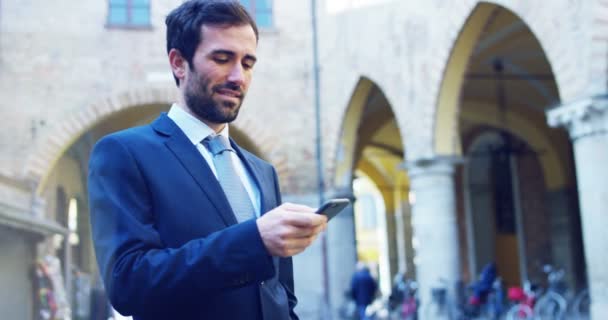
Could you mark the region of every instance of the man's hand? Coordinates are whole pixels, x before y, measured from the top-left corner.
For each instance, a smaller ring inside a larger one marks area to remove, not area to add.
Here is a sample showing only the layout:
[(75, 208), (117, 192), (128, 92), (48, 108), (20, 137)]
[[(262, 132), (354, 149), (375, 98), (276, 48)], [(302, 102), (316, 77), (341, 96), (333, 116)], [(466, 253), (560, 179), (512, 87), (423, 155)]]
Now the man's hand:
[(256, 220), (258, 229), (264, 244), (269, 253), (273, 256), (289, 257), (299, 253), (305, 250), (327, 226), (327, 218), (323, 215), (315, 213), (315, 209), (306, 206), (288, 203), (284, 204), (264, 214)]

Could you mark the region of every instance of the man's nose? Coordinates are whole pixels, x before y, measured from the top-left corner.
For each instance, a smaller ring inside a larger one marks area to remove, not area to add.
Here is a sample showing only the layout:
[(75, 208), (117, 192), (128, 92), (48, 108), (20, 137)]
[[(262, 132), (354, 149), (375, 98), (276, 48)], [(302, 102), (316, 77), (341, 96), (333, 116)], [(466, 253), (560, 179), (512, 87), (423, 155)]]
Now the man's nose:
[(241, 64), (236, 63), (230, 70), (230, 72), (228, 76), (228, 81), (239, 85), (239, 86), (244, 84), (245, 78), (245, 71), (241, 65)]

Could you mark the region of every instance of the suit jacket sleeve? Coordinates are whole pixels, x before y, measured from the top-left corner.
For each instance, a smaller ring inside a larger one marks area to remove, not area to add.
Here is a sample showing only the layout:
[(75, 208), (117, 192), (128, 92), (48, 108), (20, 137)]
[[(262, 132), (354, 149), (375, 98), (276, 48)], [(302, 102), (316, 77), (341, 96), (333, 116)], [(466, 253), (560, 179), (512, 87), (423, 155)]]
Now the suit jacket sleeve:
[[(141, 170), (140, 159), (134, 156), (125, 140), (110, 136), (101, 140), (92, 151), (89, 169), (89, 195), (92, 231), (97, 259), (108, 295), (114, 307), (124, 314), (140, 313), (154, 309), (163, 310), (176, 307), (175, 302), (191, 299), (193, 295), (215, 294), (271, 278), (275, 273), (272, 260), (265, 249), (254, 219), (234, 225), (213, 233), (204, 238), (194, 239), (177, 248), (169, 248), (164, 244), (155, 228), (155, 214), (145, 176)], [(293, 281), (285, 285), (293, 291)]]

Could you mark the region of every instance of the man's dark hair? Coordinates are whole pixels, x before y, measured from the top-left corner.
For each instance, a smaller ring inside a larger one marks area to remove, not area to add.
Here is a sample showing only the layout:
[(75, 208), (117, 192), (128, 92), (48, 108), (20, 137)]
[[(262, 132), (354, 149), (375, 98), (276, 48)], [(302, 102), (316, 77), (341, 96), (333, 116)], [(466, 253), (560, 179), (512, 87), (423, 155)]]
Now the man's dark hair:
[[(251, 25), (254, 31), (257, 40), (259, 36), (257, 26), (254, 20), (247, 11), (238, 1), (228, 0), (188, 0), (172, 11), (167, 17), (165, 21), (167, 28), (166, 36), (167, 38), (167, 54), (172, 48), (178, 49), (191, 68), (194, 53), (199, 44), (204, 39), (201, 39), (201, 27), (204, 25), (225, 25), (232, 26)], [(179, 80), (174, 76), (177, 85), (179, 86)]]

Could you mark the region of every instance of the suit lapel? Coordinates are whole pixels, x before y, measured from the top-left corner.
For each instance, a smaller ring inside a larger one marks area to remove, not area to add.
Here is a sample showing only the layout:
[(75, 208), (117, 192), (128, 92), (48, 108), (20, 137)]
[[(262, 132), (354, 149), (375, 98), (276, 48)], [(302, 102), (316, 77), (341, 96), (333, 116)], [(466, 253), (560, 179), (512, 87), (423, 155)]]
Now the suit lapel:
[(235, 216), (223, 191), (218, 181), (206, 162), (197, 149), (173, 121), (163, 114), (152, 124), (155, 130), (161, 134), (169, 136), (165, 144), (206, 194), (208, 198), (215, 208), (217, 213), (221, 216), (226, 225), (232, 225), (237, 223)]

